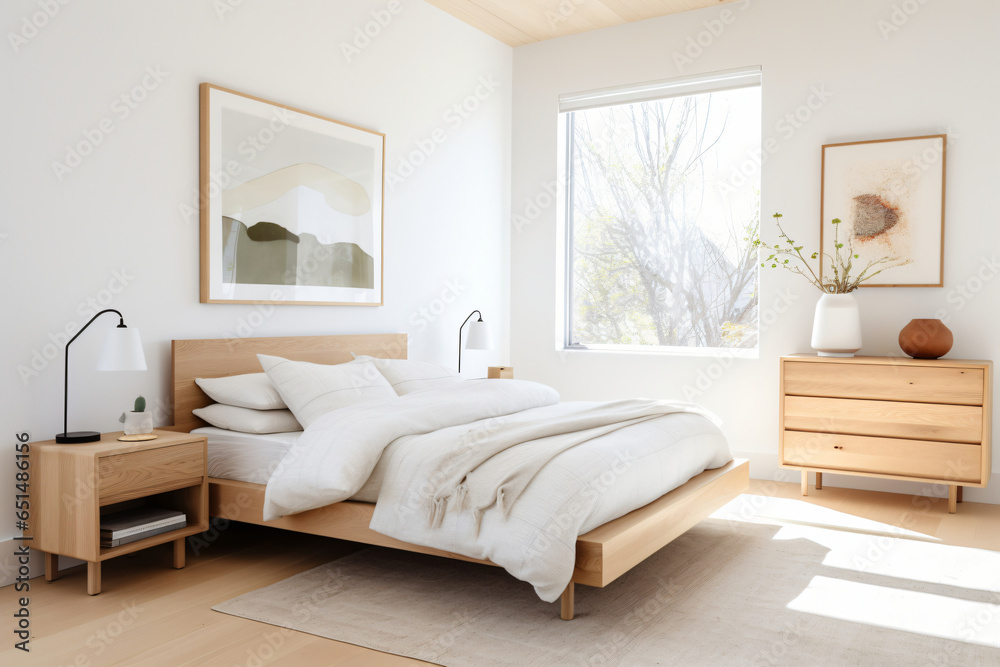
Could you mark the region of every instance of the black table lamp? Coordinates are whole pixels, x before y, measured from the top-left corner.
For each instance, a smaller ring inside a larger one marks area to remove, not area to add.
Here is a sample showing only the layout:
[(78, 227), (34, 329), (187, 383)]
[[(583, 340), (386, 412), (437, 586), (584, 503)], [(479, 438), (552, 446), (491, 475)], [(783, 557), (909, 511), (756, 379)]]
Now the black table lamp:
[(462, 331), (465, 326), (474, 315), (479, 315), (478, 321), (473, 322), (470, 326), (465, 345), (465, 349), (482, 350), (492, 350), (492, 339), (490, 331), (488, 327), (484, 322), (481, 314), (479, 310), (474, 310), (465, 320), (460, 328), (459, 339), (458, 371), (461, 372), (462, 335)]
[(57, 443), (82, 443), (99, 441), (101, 436), (99, 432), (91, 431), (83, 431), (69, 432), (67, 427), (68, 415), (68, 387), (69, 347), (98, 317), (109, 312), (117, 314), (120, 320), (119, 325), (108, 332), (98, 359), (97, 370), (104, 371), (116, 371), (147, 370), (140, 337), (137, 330), (127, 328), (120, 312), (113, 309), (107, 309), (98, 313), (66, 344), (65, 357), (64, 402), (64, 431), (55, 437)]

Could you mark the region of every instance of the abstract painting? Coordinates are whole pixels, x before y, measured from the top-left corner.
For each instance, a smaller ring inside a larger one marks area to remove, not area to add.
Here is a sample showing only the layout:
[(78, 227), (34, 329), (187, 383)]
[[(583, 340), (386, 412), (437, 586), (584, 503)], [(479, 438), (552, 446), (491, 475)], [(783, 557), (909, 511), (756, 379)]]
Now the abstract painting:
[(201, 301), (207, 303), (256, 303), (336, 305), (382, 305), (384, 134), (379, 133), (208, 84), (201, 84)]
[[(835, 242), (833, 218), (841, 221), (836, 230), (840, 243), (852, 245), (855, 266), (865, 266), (871, 261), (888, 258), (901, 260), (862, 286), (867, 287), (943, 287), (945, 175), (947, 136), (943, 134), (893, 139), (823, 145), (822, 152), (821, 244), (824, 253), (832, 255)], [(822, 261), (821, 273), (830, 271), (829, 261)]]

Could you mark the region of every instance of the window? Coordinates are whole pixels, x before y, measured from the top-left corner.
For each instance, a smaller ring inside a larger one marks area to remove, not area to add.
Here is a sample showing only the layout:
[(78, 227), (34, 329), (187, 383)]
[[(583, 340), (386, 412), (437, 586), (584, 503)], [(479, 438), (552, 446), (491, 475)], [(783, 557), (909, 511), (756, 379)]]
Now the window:
[(654, 351), (675, 348), (738, 348), (755, 350), (758, 342), (758, 263), (754, 240), (758, 235), (761, 140), (760, 70), (754, 69), (560, 97), (560, 122), (565, 131), (566, 345), (571, 348)]

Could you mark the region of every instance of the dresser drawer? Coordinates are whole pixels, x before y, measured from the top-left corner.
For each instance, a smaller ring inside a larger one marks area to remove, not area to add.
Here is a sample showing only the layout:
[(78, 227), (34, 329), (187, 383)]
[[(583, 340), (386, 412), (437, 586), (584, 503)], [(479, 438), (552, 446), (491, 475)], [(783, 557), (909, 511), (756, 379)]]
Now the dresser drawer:
[(135, 452), (101, 457), (98, 463), (99, 491), (100, 505), (105, 505), (195, 485), (201, 483), (206, 473), (205, 446), (202, 441)]
[(882, 474), (959, 482), (981, 482), (982, 449), (979, 445), (952, 443), (794, 431), (785, 431), (783, 435), (783, 464), (828, 470), (832, 472), (840, 471)]
[(984, 370), (976, 368), (944, 367), (857, 363), (859, 364), (785, 361), (783, 365), (784, 393), (790, 395), (884, 400), (963, 405), (982, 405), (984, 390)]
[(784, 400), (784, 428), (795, 430), (977, 444), (981, 442), (983, 434), (983, 409), (977, 406), (949, 405), (888, 401), (786, 396)]

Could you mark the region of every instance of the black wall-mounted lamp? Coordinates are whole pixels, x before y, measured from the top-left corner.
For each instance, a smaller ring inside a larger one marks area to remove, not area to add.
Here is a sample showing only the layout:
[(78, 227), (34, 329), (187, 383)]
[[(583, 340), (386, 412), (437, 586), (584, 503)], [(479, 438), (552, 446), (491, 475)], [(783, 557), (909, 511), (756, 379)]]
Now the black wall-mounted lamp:
[(459, 340), (458, 371), (461, 372), (462, 336), (462, 331), (465, 326), (474, 315), (479, 315), (479, 319), (471, 324), (466, 338), (465, 349), (476, 350), (492, 350), (492, 337), (489, 329), (482, 319), (482, 315), (479, 310), (474, 310), (465, 320), (460, 327)]

